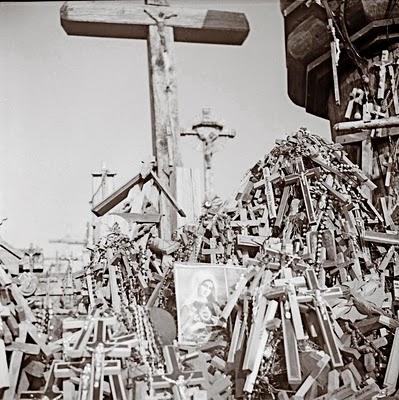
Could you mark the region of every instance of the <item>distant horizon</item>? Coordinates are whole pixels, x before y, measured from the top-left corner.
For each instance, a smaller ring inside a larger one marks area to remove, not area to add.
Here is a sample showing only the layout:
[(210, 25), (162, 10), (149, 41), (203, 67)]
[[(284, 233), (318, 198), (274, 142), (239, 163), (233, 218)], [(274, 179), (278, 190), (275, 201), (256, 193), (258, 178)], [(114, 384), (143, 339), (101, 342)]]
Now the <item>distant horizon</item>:
[[(86, 223), (92, 220), (89, 202), (92, 194), (91, 172), (100, 169), (103, 162), (116, 173), (115, 188), (121, 186), (140, 170), (141, 162), (152, 155), (146, 41), (68, 36), (60, 25), (59, 10), (63, 2), (48, 2), (24, 3), (8, 2), (0, 4), (0, 127), (2, 133), (0, 218), (9, 218), (0, 227), (0, 237), (17, 249), (29, 248), (30, 243), (43, 249), (45, 256), (52, 257), (57, 246), (48, 241), (69, 236), (78, 241), (85, 237)], [(237, 188), (245, 172), (272, 148), (275, 141), (305, 125), (311, 132), (330, 138), (329, 122), (310, 115), (290, 101), (287, 94), (283, 19), (278, 1), (219, 1), (205, 1), (214, 8), (246, 12), (251, 31), (243, 46), (228, 46), (175, 43), (178, 86), (180, 125), (187, 130), (200, 115), (203, 107), (211, 107), (214, 115), (225, 122), (226, 126), (237, 131), (237, 137), (219, 143), (220, 150), (215, 155), (215, 189), (224, 200)], [(202, 156), (195, 138), (181, 138), (180, 145), (184, 166), (202, 169)], [(170, 5), (182, 3), (170, 0)]]

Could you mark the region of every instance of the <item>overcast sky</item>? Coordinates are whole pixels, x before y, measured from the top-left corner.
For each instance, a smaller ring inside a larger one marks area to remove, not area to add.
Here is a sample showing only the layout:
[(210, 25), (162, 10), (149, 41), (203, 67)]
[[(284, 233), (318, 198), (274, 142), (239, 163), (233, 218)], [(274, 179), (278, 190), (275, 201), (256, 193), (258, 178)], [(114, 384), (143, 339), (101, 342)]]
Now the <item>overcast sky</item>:
[[(0, 229), (0, 235), (16, 247), (25, 247), (32, 243), (49, 250), (48, 240), (69, 235), (81, 239), (84, 235), (86, 222), (90, 219), (91, 172), (100, 169), (103, 161), (118, 174), (115, 180), (116, 187), (123, 184), (139, 171), (141, 161), (151, 155), (150, 111), (146, 46), (145, 41), (67, 36), (60, 24), (59, 12), (62, 2), (11, 3), (0, 3), (0, 105), (1, 159), (0, 216), (9, 218)], [(237, 130), (237, 138), (224, 142), (215, 158), (215, 187), (220, 196), (226, 197), (237, 187), (244, 172), (271, 148), (275, 140), (304, 125), (314, 132), (329, 137), (328, 122), (310, 115), (291, 103), (287, 95), (283, 21), (278, 0), (253, 1), (245, 0), (201, 2), (201, 7), (241, 11), (247, 15), (251, 31), (243, 47), (176, 43), (176, 52), (180, 121), (181, 126), (189, 128), (205, 106), (209, 106), (228, 126)], [(201, 153), (195, 139), (183, 138), (181, 146), (185, 166), (200, 166)], [(194, 8), (194, 3), (183, 2)]]

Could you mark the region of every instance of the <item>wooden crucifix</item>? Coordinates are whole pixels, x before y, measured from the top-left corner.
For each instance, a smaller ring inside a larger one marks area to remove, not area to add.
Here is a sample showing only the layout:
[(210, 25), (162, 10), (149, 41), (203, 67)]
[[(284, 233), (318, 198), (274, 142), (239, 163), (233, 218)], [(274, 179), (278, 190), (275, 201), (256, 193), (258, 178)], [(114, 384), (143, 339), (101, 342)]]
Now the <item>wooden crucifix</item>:
[[(170, 187), (172, 193), (176, 198), (176, 180), (175, 167), (180, 164), (178, 146), (179, 128), (178, 115), (176, 74), (174, 62), (174, 41), (234, 45), (242, 45), (249, 32), (248, 21), (243, 13), (195, 9), (169, 8), (164, 0), (151, 1), (147, 0), (146, 5), (140, 6), (132, 2), (116, 2), (112, 1), (90, 2), (86, 1), (66, 3), (61, 10), (61, 23), (66, 32), (71, 35), (108, 37), (117, 38), (146, 39), (148, 47), (149, 73), (151, 102), (153, 151), (157, 164), (157, 174), (163, 184)], [(160, 204), (161, 222), (160, 229), (161, 237), (169, 239), (177, 224), (177, 216), (175, 210), (170, 206), (165, 198), (161, 197)]]
[(298, 348), (298, 341), (302, 341), (307, 338), (304, 331), (298, 302), (296, 292), (298, 287), (302, 287), (306, 286), (306, 282), (304, 276), (299, 276), (293, 277), (291, 267), (283, 267), (282, 272), (283, 278), (276, 279), (274, 283), (275, 288), (284, 288), (284, 300), (280, 301), (281, 316), (283, 333), (284, 349), (286, 359), (287, 377), (289, 384), (295, 387), (301, 383), (302, 379), (300, 362)]
[(310, 193), (308, 178), (309, 177), (319, 174), (320, 170), (319, 168), (314, 168), (310, 170), (306, 171), (305, 170), (302, 157), (298, 157), (295, 161), (298, 173), (286, 176), (284, 181), (286, 185), (290, 185), (299, 182), (304, 202), (309, 224), (312, 225), (316, 223), (316, 217)]
[(320, 287), (317, 278), (315, 271), (309, 268), (305, 270), (306, 279), (308, 284), (309, 290), (303, 291), (303, 295), (298, 296), (297, 298), (300, 303), (305, 302), (312, 302), (315, 307), (315, 310), (325, 344), (331, 359), (331, 363), (334, 368), (342, 367), (344, 365), (337, 340), (335, 337), (334, 329), (329, 315), (326, 302), (328, 298), (335, 298), (342, 295), (342, 290), (338, 287), (334, 287), (329, 289)]
[(183, 370), (179, 364), (178, 358), (175, 347), (171, 345), (163, 347), (165, 361), (167, 366), (167, 373), (160, 375), (155, 375), (153, 378), (153, 389), (157, 390), (160, 389), (170, 388), (173, 384), (175, 387), (177, 382), (185, 380), (186, 384), (192, 386), (199, 385), (204, 382), (204, 375), (202, 371), (198, 370), (191, 371)]
[(182, 132), (179, 134), (182, 136), (196, 136), (202, 143), (203, 148), (204, 168), (203, 175), (204, 173), (205, 202), (210, 201), (214, 198), (215, 195), (213, 185), (213, 181), (212, 160), (215, 149), (215, 143), (218, 138), (223, 137), (234, 138), (237, 133), (233, 130), (225, 130), (223, 124), (215, 120), (211, 115), (211, 108), (203, 108), (202, 113), (202, 121), (192, 126), (192, 131)]

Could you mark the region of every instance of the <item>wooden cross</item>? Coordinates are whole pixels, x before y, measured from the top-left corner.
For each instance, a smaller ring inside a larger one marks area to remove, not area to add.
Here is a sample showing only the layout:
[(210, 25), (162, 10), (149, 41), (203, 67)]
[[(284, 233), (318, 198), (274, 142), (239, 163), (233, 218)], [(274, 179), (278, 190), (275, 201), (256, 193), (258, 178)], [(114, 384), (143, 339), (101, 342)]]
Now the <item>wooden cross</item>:
[(294, 327), (297, 340), (303, 340), (307, 338), (304, 332), (296, 292), (296, 288), (306, 286), (306, 282), (304, 277), (302, 276), (293, 277), (291, 268), (287, 267), (283, 267), (282, 272), (283, 278), (277, 279), (274, 282), (274, 286), (277, 288), (283, 288), (286, 290), (288, 303), (287, 306), (289, 310), (290, 318), (292, 321)]
[[(126, 399), (125, 389), (122, 381), (120, 360), (106, 360), (105, 356), (120, 358), (129, 356), (131, 352), (131, 347), (137, 344), (138, 342), (133, 334), (109, 338), (109, 333), (106, 327), (116, 322), (115, 318), (99, 318), (93, 315), (89, 324), (83, 325), (77, 341), (72, 347), (72, 352), (69, 348), (64, 350), (65, 354), (72, 358), (88, 357), (91, 352), (91, 375), (90, 380), (92, 383), (90, 387), (91, 398), (102, 399), (103, 393), (103, 380), (104, 376), (109, 376), (111, 391), (114, 397), (122, 400)], [(78, 360), (77, 364), (71, 363), (57, 365), (56, 372), (57, 376), (62, 377), (66, 377), (70, 375), (69, 369), (78, 368), (82, 362)], [(72, 328), (74, 323), (78, 324), (83, 321), (70, 321)], [(89, 339), (93, 333), (92, 340)]]
[(322, 4), (326, 11), (328, 18), (328, 23), (327, 28), (331, 35), (330, 48), (332, 64), (333, 79), (334, 89), (334, 93), (336, 105), (340, 106), (340, 94), (339, 89), (338, 74), (337, 69), (340, 53), (340, 43), (338, 37), (337, 39), (334, 23), (333, 14), (330, 8), (327, 0), (321, 0)]
[(283, 190), (283, 191), (279, 205), (277, 214), (276, 219), (274, 225), (276, 227), (281, 227), (289, 199), (291, 192), (290, 186), (285, 186)]
[(64, 320), (63, 326), (64, 330), (80, 328), (80, 331), (76, 332), (70, 343), (66, 347), (64, 351), (66, 355), (71, 358), (77, 358), (89, 356), (89, 351), (93, 352), (98, 344), (102, 343), (110, 356), (117, 357), (124, 353), (129, 352), (131, 347), (137, 344), (137, 340), (133, 334), (126, 335), (119, 337), (111, 336), (106, 328), (115, 325), (116, 321), (115, 317), (98, 317), (98, 311), (90, 313), (89, 317), (84, 320)]
[(380, 99), (384, 99), (385, 94), (386, 74), (386, 70), (389, 65), (391, 65), (391, 63), (388, 50), (383, 50), (381, 54), (381, 58), (380, 62), (376, 63), (373, 64), (378, 67), (379, 67), (379, 84), (377, 94), (377, 98)]
[(340, 99), (339, 86), (337, 68), (339, 59), (340, 49), (339, 39), (337, 38), (335, 33), (335, 29), (332, 22), (332, 19), (329, 19), (328, 24), (329, 29), (332, 35), (332, 40), (330, 43), (332, 63), (334, 90), (335, 100), (337, 105), (340, 105)]
[(186, 380), (189, 385), (193, 386), (201, 384), (204, 380), (204, 376), (202, 371), (184, 371), (180, 368), (178, 360), (174, 346), (168, 345), (163, 348), (164, 356), (167, 367), (167, 372), (166, 374), (154, 376), (153, 381), (153, 389), (161, 389), (170, 388), (170, 383), (163, 378), (165, 377), (171, 380), (176, 381), (182, 376), (184, 380)]
[(15, 340), (6, 350), (12, 350), (11, 358), (9, 362), (8, 374), (9, 376), (9, 387), (5, 390), (2, 398), (5, 400), (11, 400), (15, 399), (15, 394), (17, 390), (21, 367), (23, 363), (24, 354), (33, 355), (37, 355), (41, 352), (43, 357), (50, 357), (51, 353), (52, 353), (48, 345), (46, 345), (46, 335), (40, 335), (36, 327), (29, 322), (25, 320), (19, 323), (18, 330), (19, 335)]
[[(7, 361), (6, 350), (5, 345), (3, 339), (0, 339), (0, 390), (9, 387), (10, 385), (9, 373)], [(1, 323), (1, 317), (0, 319), (0, 325)]]
[(240, 209), (239, 213), (240, 219), (231, 221), (230, 224), (231, 227), (240, 229), (241, 235), (237, 235), (237, 244), (242, 252), (243, 260), (247, 259), (249, 256), (249, 248), (253, 247), (258, 249), (263, 243), (266, 238), (264, 237), (254, 236), (248, 235), (248, 229), (252, 227), (258, 227), (263, 223), (258, 219), (248, 219), (247, 212), (248, 212), (247, 208), (240, 203)]
[(328, 355), (323, 352), (319, 352), (318, 356), (318, 360), (315, 366), (296, 392), (294, 396), (291, 397), (292, 400), (304, 400), (305, 396), (322, 373), (326, 368), (330, 359)]
[(309, 224), (316, 224), (317, 220), (315, 214), (311, 196), (309, 188), (308, 177), (314, 176), (319, 174), (319, 168), (314, 168), (305, 172), (302, 156), (296, 159), (296, 164), (298, 172), (297, 174), (292, 174), (285, 177), (285, 184), (290, 185), (299, 182), (301, 189), (304, 201)]
[(63, 399), (62, 391), (56, 389), (55, 384), (56, 379), (54, 373), (55, 362), (53, 362), (50, 369), (48, 378), (45, 385), (44, 389), (41, 391), (29, 391), (21, 393), (18, 398), (21, 400), (41, 400), (45, 399), (52, 400)]
[[(67, 347), (65, 349), (65, 354), (72, 358), (82, 357), (85, 350), (87, 344), (92, 334), (95, 327), (95, 316), (98, 315), (98, 310), (96, 313), (92, 311), (85, 320), (81, 320), (79, 325), (77, 326), (81, 328), (79, 332), (75, 341)], [(64, 331), (68, 329), (76, 326), (77, 320), (68, 321), (70, 320), (63, 320), (63, 327)]]
[(275, 316), (278, 307), (278, 303), (272, 299), (267, 305), (267, 308), (264, 315), (256, 315), (261, 321), (260, 326), (261, 328), (256, 335), (249, 336), (252, 342), (251, 344), (253, 348), (248, 360), (248, 365), (251, 372), (247, 377), (245, 382), (244, 391), (248, 393), (252, 393), (259, 371), (264, 354), (264, 350), (266, 346), (269, 336), (269, 331), (267, 328), (267, 323), (271, 321)]
[(334, 368), (341, 367), (344, 365), (335, 335), (333, 327), (327, 310), (326, 301), (329, 298), (335, 298), (342, 295), (342, 290), (338, 287), (327, 289), (320, 288), (315, 271), (312, 269), (307, 269), (305, 273), (308, 284), (309, 290), (305, 291), (303, 297), (302, 295), (297, 297), (299, 302), (306, 302), (310, 301), (314, 304), (317, 317), (325, 344), (331, 359), (331, 363)]
[[(101, 200), (105, 199), (107, 197), (108, 193), (108, 182), (107, 178), (113, 178), (117, 175), (115, 172), (111, 172), (106, 166), (104, 162), (101, 169), (101, 171), (97, 172), (93, 172), (91, 173), (92, 179), (92, 198), (90, 202), (90, 204), (94, 204), (94, 198), (96, 197), (100, 190), (101, 190)], [(97, 189), (94, 189), (94, 182), (95, 178), (99, 178), (100, 179), (100, 183)]]
[[(57, 378), (64, 379), (75, 377), (78, 374), (82, 380), (84, 378), (88, 380), (89, 385), (85, 384), (81, 381), (80, 386), (85, 386), (85, 388), (80, 387), (79, 391), (82, 392), (84, 389), (87, 393), (87, 399), (101, 399), (103, 395), (103, 379), (105, 376), (109, 377), (111, 389), (111, 392), (114, 396), (114, 393), (121, 395), (112, 397), (117, 399), (126, 400), (126, 395), (124, 385), (120, 380), (122, 369), (120, 360), (103, 360), (100, 379), (97, 385), (95, 385), (95, 368), (94, 355), (91, 361), (87, 360), (84, 360), (72, 362), (55, 362), (54, 376)], [(87, 365), (90, 365), (89, 370), (89, 376), (84, 376), (88, 371), (88, 369), (84, 370)]]
[(217, 262), (217, 255), (221, 255), (225, 254), (225, 251), (222, 244), (220, 244), (217, 248), (217, 243), (216, 238), (209, 238), (204, 237), (203, 240), (202, 240), (204, 244), (208, 244), (210, 248), (202, 248), (201, 253), (203, 255), (209, 255), (210, 257), (210, 263), (212, 264), (216, 264)]
[[(188, 9), (164, 7), (165, 1), (151, 1), (152, 5), (139, 6), (131, 2), (116, 2), (112, 1), (92, 2), (85, 1), (66, 3), (61, 9), (61, 23), (66, 32), (71, 35), (94, 36), (118, 38), (143, 39), (147, 40), (148, 50), (153, 141), (153, 151), (157, 164), (157, 173), (162, 183), (171, 188), (172, 193), (176, 198), (176, 179), (175, 168), (180, 165), (180, 158), (177, 144), (179, 133), (176, 74), (174, 62), (174, 41), (218, 44), (241, 45), (249, 34), (249, 26), (245, 15), (241, 13), (196, 9)], [(161, 221), (161, 237), (168, 239), (177, 226), (177, 215), (165, 198), (160, 199), (160, 213), (164, 215)]]
[(354, 259), (345, 260), (345, 256), (342, 252), (338, 252), (337, 255), (336, 260), (326, 261), (322, 264), (323, 268), (326, 269), (333, 268), (330, 270), (330, 274), (333, 275), (339, 272), (340, 276), (340, 279), (341, 283), (346, 282), (348, 279), (347, 270), (345, 269), (349, 267), (354, 264)]
[(287, 308), (287, 302), (281, 302), (280, 304), (283, 335), (284, 352), (286, 361), (287, 375), (287, 379), (289, 384), (295, 389), (302, 381), (301, 366), (299, 356), (297, 337), (296, 337), (294, 328), (293, 321), (295, 321)]
[(237, 133), (233, 130), (225, 130), (223, 124), (215, 120), (211, 115), (211, 108), (204, 108), (202, 111), (202, 121), (192, 126), (192, 131), (184, 131), (179, 134), (182, 136), (195, 136), (201, 141), (203, 146), (204, 168), (204, 178), (205, 198), (205, 202), (210, 201), (214, 198), (212, 160), (215, 149), (215, 143), (219, 137), (223, 137), (234, 138)]
[(275, 219), (277, 215), (274, 195), (272, 183), (272, 177), (270, 171), (268, 167), (265, 167), (263, 170), (264, 179), (265, 183), (265, 193), (266, 197), (269, 216), (271, 219)]
[(282, 270), (283, 278), (274, 280), (274, 287), (284, 289), (283, 293), (288, 299), (280, 302), (284, 349), (286, 359), (287, 377), (289, 384), (295, 387), (301, 383), (302, 379), (297, 340), (303, 340), (307, 338), (304, 332), (296, 292), (297, 287), (305, 286), (306, 282), (304, 276), (293, 277), (291, 268), (283, 266)]

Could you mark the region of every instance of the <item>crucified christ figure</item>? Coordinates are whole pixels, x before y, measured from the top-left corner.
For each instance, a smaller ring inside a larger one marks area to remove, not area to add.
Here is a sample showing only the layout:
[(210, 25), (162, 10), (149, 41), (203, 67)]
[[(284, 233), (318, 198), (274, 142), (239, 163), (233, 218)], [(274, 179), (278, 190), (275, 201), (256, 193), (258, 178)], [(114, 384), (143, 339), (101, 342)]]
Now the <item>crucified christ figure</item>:
[(144, 9), (144, 11), (150, 18), (154, 20), (157, 26), (159, 35), (160, 37), (162, 47), (165, 52), (166, 48), (165, 30), (166, 24), (166, 20), (170, 19), (174, 17), (177, 17), (177, 14), (171, 14), (167, 15), (162, 11), (159, 12), (157, 16), (152, 15), (148, 10)]
[(163, 375), (162, 378), (176, 387), (178, 393), (179, 399), (180, 400), (188, 400), (187, 393), (187, 386), (190, 382), (193, 376), (192, 372), (188, 378), (189, 379), (185, 379), (183, 375), (179, 375), (178, 379), (174, 380)]

